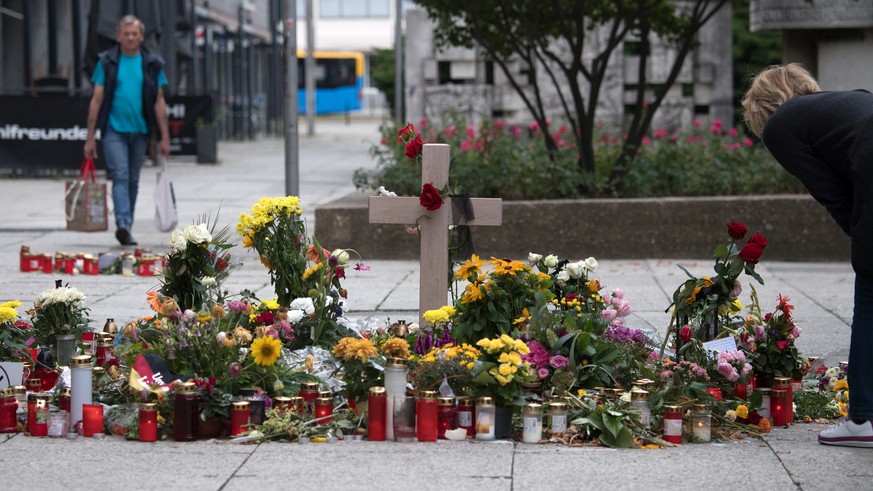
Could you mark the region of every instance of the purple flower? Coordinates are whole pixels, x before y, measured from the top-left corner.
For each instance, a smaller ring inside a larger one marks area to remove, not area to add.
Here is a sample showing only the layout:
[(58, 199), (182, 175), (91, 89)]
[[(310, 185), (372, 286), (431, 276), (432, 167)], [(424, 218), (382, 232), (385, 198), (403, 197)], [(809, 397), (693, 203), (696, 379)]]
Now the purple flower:
[(561, 355), (554, 355), (549, 360), (549, 364), (555, 369), (560, 369), (565, 367), (569, 364), (569, 360), (565, 357)]
[(647, 345), (648, 339), (644, 332), (638, 329), (627, 328), (620, 324), (616, 324), (608, 327), (604, 334), (607, 339), (617, 343), (636, 343), (642, 345)]
[(754, 330), (755, 328), (755, 341), (758, 342), (762, 341), (766, 338), (766, 334), (763, 326), (759, 325), (755, 325)]
[(328, 258), (328, 266), (332, 269), (336, 268), (339, 264), (339, 259), (337, 256), (331, 255)]
[(542, 380), (546, 378), (550, 375), (550, 371), (546, 368), (539, 368), (537, 371), (538, 376), (540, 380)]
[(363, 271), (370, 270), (370, 266), (365, 265), (360, 263), (356, 263), (354, 269), (359, 271)]
[(227, 306), (231, 311), (239, 313), (239, 312), (243, 312), (248, 309), (248, 304), (243, 301), (232, 301), (227, 304)]

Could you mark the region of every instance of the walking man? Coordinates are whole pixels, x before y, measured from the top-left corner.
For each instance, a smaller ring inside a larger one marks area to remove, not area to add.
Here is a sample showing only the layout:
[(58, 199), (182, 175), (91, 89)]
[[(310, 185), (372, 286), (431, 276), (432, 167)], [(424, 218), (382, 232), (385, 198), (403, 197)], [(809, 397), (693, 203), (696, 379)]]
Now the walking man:
[(170, 152), (166, 107), (162, 87), (168, 83), (162, 68), (165, 61), (142, 46), (145, 29), (143, 23), (134, 15), (127, 15), (120, 20), (117, 29), (117, 45), (98, 55), (99, 60), (92, 76), (93, 92), (89, 107), (87, 139), (84, 148), (84, 158), (97, 158), (95, 132), (99, 128), (109, 176), (112, 181), (112, 194), (116, 225), (116, 239), (124, 246), (137, 244), (131, 232), (142, 164), (151, 137), (159, 137), (158, 152), (165, 157)]

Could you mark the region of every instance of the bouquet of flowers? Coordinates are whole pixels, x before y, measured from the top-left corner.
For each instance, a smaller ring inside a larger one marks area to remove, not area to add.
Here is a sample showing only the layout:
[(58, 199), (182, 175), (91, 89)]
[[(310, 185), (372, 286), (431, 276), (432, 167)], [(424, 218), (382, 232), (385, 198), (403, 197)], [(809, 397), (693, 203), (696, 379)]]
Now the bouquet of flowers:
[(498, 337), (492, 338), (482, 338), (476, 344), (481, 350), (481, 354), (471, 370), (472, 382), (476, 387), (474, 395), (488, 395), (494, 398), (497, 404), (503, 406), (520, 405), (524, 404), (522, 383), (527, 383), (536, 380), (536, 375), (531, 371), (529, 362), (524, 361), (522, 357), (530, 353), (530, 349), (524, 341), (503, 334)]
[(489, 272), (481, 271), (485, 263), (474, 254), (454, 274), (455, 279), (468, 282), (457, 306), (457, 314), (454, 318), (453, 333), (457, 341), (472, 343), (480, 339), (497, 337), (503, 334), (517, 335), (530, 316), (529, 311), (544, 305), (556, 295), (552, 291), (552, 276), (542, 272), (533, 272), (530, 267), (520, 261), (492, 258), (491, 263), (493, 269)]
[(280, 305), (288, 307), (293, 299), (306, 296), (306, 288), (303, 275), (307, 268), (306, 250), (308, 246), (304, 223), (300, 218), (302, 211), (298, 196), (262, 198), (252, 208), (252, 214), (240, 214), (237, 231), (242, 237), (243, 247), (257, 250), (261, 261), (270, 271), (271, 282), (274, 286)]
[(673, 316), (665, 343), (670, 339), (669, 333), (676, 334), (676, 351), (681, 350), (687, 336), (680, 336), (680, 330), (687, 325), (692, 329), (695, 340), (708, 341), (716, 338), (720, 331), (718, 319), (722, 317), (725, 325), (730, 324), (730, 316), (740, 311), (742, 307), (737, 299), (743, 290), (737, 278), (744, 272), (763, 284), (762, 278), (754, 271), (768, 241), (756, 231), (741, 248), (737, 245), (746, 235), (749, 229), (745, 224), (735, 222), (727, 224), (727, 230), (730, 240), (728, 244), (719, 244), (714, 251), (715, 261), (714, 269), (716, 276), (695, 277), (683, 267), (678, 266), (690, 277), (678, 287), (673, 295)]
[(451, 317), (455, 315), (456, 311), (455, 307), (446, 305), (439, 309), (428, 310), (423, 313), (423, 319), (427, 322), (425, 326), (417, 331), (417, 340), (414, 350), (416, 354), (421, 355), (428, 353), (433, 349), (437, 349), (446, 344), (454, 344), (455, 340), (452, 336), (452, 328)]
[(773, 375), (801, 379), (803, 363), (795, 343), (801, 332), (800, 328), (794, 323), (791, 312), (794, 308), (790, 303), (790, 298), (779, 294), (776, 309), (772, 312), (762, 315), (757, 293), (753, 288), (752, 296), (752, 302), (749, 308), (750, 314), (744, 325), (744, 331), (740, 335), (741, 346), (746, 349), (756, 373), (761, 377)]
[(409, 345), (405, 339), (390, 337), (383, 339), (372, 339), (349, 336), (340, 339), (332, 351), (333, 355), (341, 362), (342, 378), (345, 384), (343, 393), (348, 400), (357, 401), (365, 399), (371, 387), (381, 385), (383, 370), (375, 366), (384, 367), (387, 358), (391, 357), (406, 358), (410, 356)]
[(206, 299), (207, 291), (218, 292), (218, 302), (224, 301), (219, 285), (228, 277), (234, 266), (230, 263), (232, 255), (226, 251), (234, 246), (228, 242), (229, 231), (226, 227), (214, 234), (215, 223), (210, 227), (205, 222), (172, 231), (170, 243), (171, 250), (167, 256), (167, 262), (163, 269), (162, 285), (159, 292), (165, 296), (173, 298), (182, 310), (190, 309), (199, 310)]
[(480, 350), (473, 346), (465, 343), (458, 345), (447, 343), (432, 348), (425, 353), (413, 356), (410, 371), (410, 381), (417, 390), (438, 390), (444, 380), (450, 386), (455, 394), (465, 394), (471, 392), (472, 388), (470, 374), (481, 354)]
[(62, 335), (73, 334), (78, 339), (84, 331), (88, 330), (90, 321), (88, 317), (89, 309), (84, 306), (85, 295), (78, 290), (68, 286), (61, 286), (58, 280), (58, 285), (42, 292), (35, 298), (33, 309), (27, 311), (31, 316), (34, 337), (40, 346), (51, 347), (55, 346), (57, 336)]
[(19, 315), (16, 309), (22, 305), (19, 300), (5, 302), (0, 305), (0, 361), (10, 361), (30, 357), (29, 349), (29, 343), (33, 343), (31, 328), (29, 323), (19, 320)]

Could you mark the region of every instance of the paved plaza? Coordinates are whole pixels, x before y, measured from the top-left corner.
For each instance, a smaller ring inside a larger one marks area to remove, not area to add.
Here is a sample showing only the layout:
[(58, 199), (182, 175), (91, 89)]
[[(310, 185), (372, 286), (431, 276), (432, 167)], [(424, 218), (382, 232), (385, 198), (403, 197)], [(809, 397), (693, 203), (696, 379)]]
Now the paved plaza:
[[(222, 441), (138, 443), (112, 437), (72, 441), (0, 435), (0, 458), (7, 472), (0, 480), (0, 489), (344, 489), (550, 489), (813, 489), (873, 489), (873, 450), (819, 446), (814, 437), (824, 426), (800, 423), (787, 428), (777, 428), (762, 440), (751, 438), (739, 443), (691, 444), (656, 450), (615, 450), (598, 447), (573, 448), (505, 442), (412, 444), (370, 442), (238, 445)], [(0, 301), (20, 300), (27, 306), (58, 277), (84, 293), (97, 328), (109, 317), (121, 324), (149, 314), (145, 293), (158, 285), (157, 277), (65, 276), (18, 272), (18, 252), (24, 243), (37, 252), (122, 252), (112, 232), (84, 233), (66, 231), (63, 210), (63, 179), (0, 179)], [(220, 142), (218, 165), (197, 165), (190, 159), (172, 159), (170, 165), (182, 226), (208, 213), (233, 229), (240, 213), (247, 212), (260, 197), (284, 195), (284, 142), (278, 138), (248, 142)], [(830, 362), (847, 359), (852, 303), (853, 274), (849, 263), (768, 262), (765, 254), (757, 270), (767, 283), (757, 288), (763, 307), (774, 308), (777, 293), (788, 295), (796, 306), (795, 317), (803, 332), (796, 344), (805, 356), (826, 356)], [(314, 208), (355, 191), (351, 177), (356, 168), (374, 166), (367, 149), (379, 140), (377, 120), (323, 120), (318, 121), (316, 137), (300, 136), (300, 196), (308, 226), (314, 228)], [(662, 336), (667, 325), (670, 293), (686, 278), (677, 263), (702, 276), (713, 268), (709, 258), (629, 260), (599, 258), (600, 265), (595, 275), (608, 289), (622, 287), (635, 312), (627, 324)], [(347, 317), (359, 323), (417, 318), (419, 267), (415, 261), (363, 260), (372, 268), (368, 271), (349, 271), (344, 286), (349, 292)], [(143, 170), (133, 234), (141, 246), (160, 253), (166, 250), (170, 234), (158, 232), (153, 225), (155, 166)], [(268, 275), (255, 256), (237, 247), (231, 251), (243, 264), (224, 285), (232, 292), (248, 288), (263, 298), (274, 298)], [(324, 244), (330, 250), (345, 244)], [(517, 251), (518, 260), (531, 251)], [(580, 249), (578, 259), (590, 256)]]

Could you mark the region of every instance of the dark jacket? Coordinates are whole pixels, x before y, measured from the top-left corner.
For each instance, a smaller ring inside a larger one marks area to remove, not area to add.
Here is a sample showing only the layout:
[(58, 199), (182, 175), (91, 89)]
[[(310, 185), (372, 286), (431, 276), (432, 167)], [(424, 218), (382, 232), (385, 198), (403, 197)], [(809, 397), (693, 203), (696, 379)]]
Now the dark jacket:
[(838, 224), (851, 237), (853, 269), (858, 273), (873, 277), (873, 94), (864, 90), (837, 92), (823, 92), (795, 97), (782, 104), (769, 119), (764, 128), (762, 138), (768, 149), (782, 166), (804, 184), (815, 199), (827, 209)]
[[(149, 136), (159, 135), (156, 115), (154, 108), (158, 93), (158, 78), (165, 61), (160, 57), (149, 52), (145, 47), (141, 47), (143, 76), (143, 85), (142, 90), (144, 118), (149, 129)], [(108, 123), (109, 115), (113, 100), (117, 81), (120, 52), (120, 47), (117, 45), (97, 55), (104, 69), (105, 79), (103, 98), (98, 114), (96, 127), (100, 129), (102, 134), (105, 134)]]

